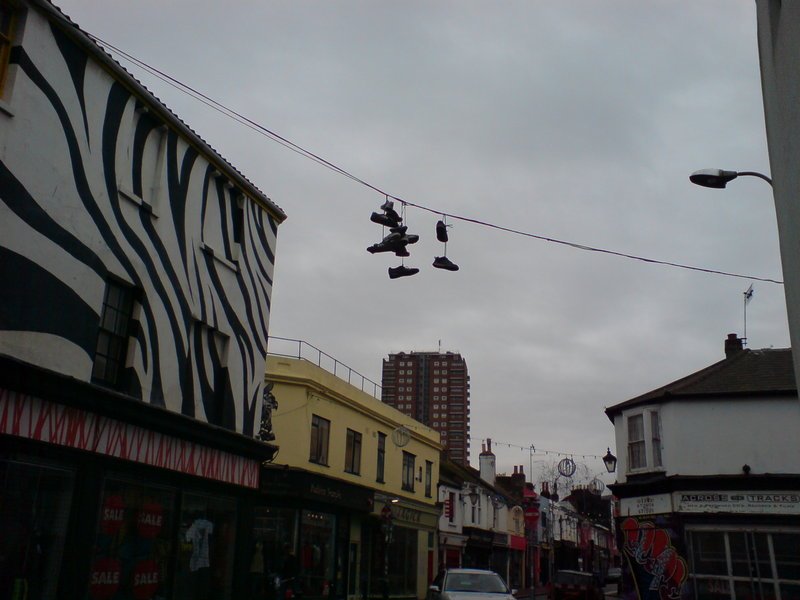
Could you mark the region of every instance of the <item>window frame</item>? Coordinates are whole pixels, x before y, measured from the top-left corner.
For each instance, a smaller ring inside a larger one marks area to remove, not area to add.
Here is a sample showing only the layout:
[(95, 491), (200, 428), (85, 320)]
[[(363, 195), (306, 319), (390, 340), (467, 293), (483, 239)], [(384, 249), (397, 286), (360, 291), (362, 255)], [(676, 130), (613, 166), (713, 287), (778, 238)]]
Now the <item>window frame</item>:
[[(628, 415), (626, 420), (627, 434), (628, 470), (633, 471), (646, 469), (648, 465), (647, 457), (644, 413), (640, 412), (635, 414)], [(633, 431), (632, 424), (635, 422), (640, 423), (637, 433), (640, 436), (634, 439), (632, 436)]]
[(650, 436), (651, 444), (652, 462), (653, 468), (659, 468), (663, 467), (663, 462), (661, 442), (661, 424), (660, 413), (657, 411), (650, 411), (650, 421), (651, 429)]
[(406, 451), (403, 451), (401, 490), (414, 492), (415, 470), (415, 465), (416, 455)]
[(316, 414), (312, 414), (309, 462), (323, 466), (329, 466), (329, 446), (331, 421)]
[[(126, 365), (134, 315), (134, 306), (137, 300), (136, 288), (115, 278), (107, 278), (100, 313), (95, 351), (92, 362), (91, 380), (95, 383), (117, 389), (124, 387), (124, 372)], [(117, 298), (112, 302), (112, 291), (116, 292)], [(102, 358), (104, 365), (100, 366), (98, 358)], [(109, 327), (109, 319), (113, 320), (112, 328)]]
[(362, 443), (362, 434), (352, 429), (347, 428), (346, 433), (345, 462), (344, 470), (347, 474), (360, 475)]
[(425, 497), (432, 497), (432, 485), (433, 463), (432, 461), (426, 460), (425, 463), (425, 474), (424, 489)]
[(385, 469), (386, 447), (387, 434), (378, 431), (377, 451), (376, 456), (376, 481), (380, 483), (385, 483)]

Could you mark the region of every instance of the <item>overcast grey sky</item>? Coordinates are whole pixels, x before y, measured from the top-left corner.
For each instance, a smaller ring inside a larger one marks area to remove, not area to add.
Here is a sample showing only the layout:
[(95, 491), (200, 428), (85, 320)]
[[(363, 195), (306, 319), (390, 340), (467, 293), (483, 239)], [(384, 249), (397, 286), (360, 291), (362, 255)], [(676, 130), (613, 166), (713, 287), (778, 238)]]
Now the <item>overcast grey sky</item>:
[[(781, 280), (776, 222), (769, 186), (754, 177), (737, 180), (724, 192), (691, 186), (687, 174), (704, 166), (768, 172), (753, 0), (655, 1), (326, 1), (192, 2), (55, 0), (57, 5), (85, 30), (160, 69), (392, 195), (442, 211), (538, 235), (666, 261)], [(289, 151), (121, 60), (122, 64), (289, 214), (279, 232), (270, 334), (306, 340), (378, 382), (383, 358), (391, 352), (443, 349), (463, 353), (471, 375), (473, 459), (476, 464), (481, 439), (493, 437), (500, 471), (531, 462), (526, 446), (572, 453), (592, 472), (602, 471), (601, 461), (581, 456), (603, 454), (615, 441), (603, 409), (721, 360), (726, 333), (743, 333), (743, 293), (752, 281), (671, 268), (580, 250), (452, 219), (447, 255), (462, 268), (455, 273), (433, 269), (431, 261), (443, 252), (433, 233), (437, 215), (409, 208), (405, 224), (422, 238), (404, 264), (422, 269), (413, 277), (389, 280), (386, 268), (400, 264), (393, 255), (366, 253), (366, 247), (380, 240), (381, 228), (368, 220), (384, 199), (379, 194)], [(789, 347), (782, 285), (758, 282), (746, 317), (750, 348)], [(536, 452), (534, 469), (556, 458)]]

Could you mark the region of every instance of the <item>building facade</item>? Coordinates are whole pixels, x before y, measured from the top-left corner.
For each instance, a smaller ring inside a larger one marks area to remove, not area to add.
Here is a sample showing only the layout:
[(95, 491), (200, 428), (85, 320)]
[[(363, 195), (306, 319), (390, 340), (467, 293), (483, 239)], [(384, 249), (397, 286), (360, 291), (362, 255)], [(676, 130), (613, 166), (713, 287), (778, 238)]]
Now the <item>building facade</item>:
[(306, 597), (383, 598), (385, 592), (392, 598), (424, 598), (437, 569), (437, 527), (441, 511), (438, 504), (439, 458), (442, 449), (437, 432), (387, 405), (322, 368), (303, 359), (269, 355), (267, 363), (267, 377), (278, 405), (272, 417), (280, 452), (275, 462), (276, 476), (304, 478), (309, 489), (316, 489), (316, 497), (292, 495), (290, 486), (279, 501), (267, 490), (265, 512), (281, 510), (286, 523), (297, 522), (297, 528), (286, 527), (288, 537), (275, 541), (267, 538), (264, 545), (278, 552), (286, 543), (298, 553)]
[(43, 0), (0, 1), (0, 164), (0, 430), (0, 477), (4, 489), (0, 503), (0, 598), (230, 598), (241, 592), (250, 566), (249, 545), (252, 508), (259, 494), (261, 464), (273, 458), (277, 447), (253, 438), (259, 424), (277, 228), (285, 214), (50, 3)]
[(627, 598), (755, 598), (796, 599), (800, 584), (800, 441), (794, 433), (800, 426), (800, 412), (790, 349), (743, 350), (741, 340), (731, 333), (726, 342), (726, 358), (691, 375), (605, 410), (614, 424), (618, 451), (617, 483), (610, 487), (618, 498), (616, 528), (623, 569), (623, 592)]
[(384, 359), (382, 371), (382, 401), (438, 431), (451, 459), (463, 465), (469, 465), (470, 403), (470, 385), (466, 362), (460, 354), (449, 352), (401, 352)]

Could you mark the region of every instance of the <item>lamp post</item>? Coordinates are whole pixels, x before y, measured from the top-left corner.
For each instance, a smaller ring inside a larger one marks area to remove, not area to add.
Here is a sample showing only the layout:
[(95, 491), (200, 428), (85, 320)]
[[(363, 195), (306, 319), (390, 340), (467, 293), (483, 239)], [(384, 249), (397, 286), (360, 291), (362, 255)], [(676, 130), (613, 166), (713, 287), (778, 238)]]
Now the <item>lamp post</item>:
[(689, 178), (692, 183), (705, 187), (720, 189), (726, 188), (727, 183), (740, 176), (752, 176), (760, 178), (768, 183), (772, 186), (772, 179), (768, 176), (758, 172), (752, 171), (731, 171), (719, 169), (702, 169), (691, 174)]
[(605, 466), (608, 472), (611, 473), (615, 472), (617, 463), (617, 458), (611, 453), (610, 446), (607, 450), (607, 454), (602, 459)]

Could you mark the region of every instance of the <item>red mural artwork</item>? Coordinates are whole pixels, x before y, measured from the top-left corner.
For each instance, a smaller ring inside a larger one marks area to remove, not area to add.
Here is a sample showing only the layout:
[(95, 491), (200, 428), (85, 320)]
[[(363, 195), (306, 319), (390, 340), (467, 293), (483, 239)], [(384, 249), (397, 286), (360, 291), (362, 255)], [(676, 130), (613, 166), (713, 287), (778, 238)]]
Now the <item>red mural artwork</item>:
[(625, 553), (648, 573), (652, 578), (647, 587), (649, 590), (656, 591), (662, 600), (678, 600), (681, 595), (681, 589), (688, 576), (688, 570), (686, 562), (678, 553), (672, 544), (669, 535), (665, 529), (656, 528), (652, 522), (640, 522), (630, 516), (623, 522), (622, 527)]

